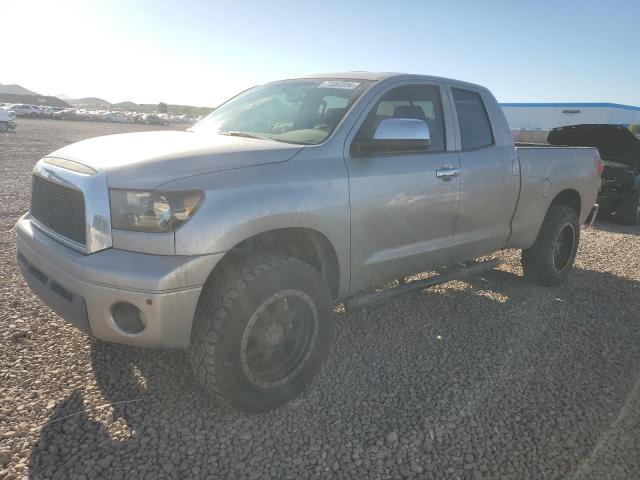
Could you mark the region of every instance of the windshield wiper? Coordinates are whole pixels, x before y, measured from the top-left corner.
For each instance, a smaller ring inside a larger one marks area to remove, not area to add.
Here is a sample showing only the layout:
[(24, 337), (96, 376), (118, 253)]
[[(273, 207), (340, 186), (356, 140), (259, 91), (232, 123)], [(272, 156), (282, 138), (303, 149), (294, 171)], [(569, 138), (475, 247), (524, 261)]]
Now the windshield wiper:
[(269, 137), (257, 135), (245, 132), (239, 131), (227, 131), (225, 132), (218, 132), (219, 135), (234, 136), (238, 137), (251, 138), (259, 139), (264, 140), (274, 140), (270, 138)]
[(269, 140), (278, 142), (283, 143), (299, 145), (309, 145), (309, 143), (297, 141), (287, 140), (265, 136), (262, 136), (240, 131), (229, 131), (225, 132), (218, 132), (219, 135), (235, 136), (237, 137), (252, 138), (264, 140)]

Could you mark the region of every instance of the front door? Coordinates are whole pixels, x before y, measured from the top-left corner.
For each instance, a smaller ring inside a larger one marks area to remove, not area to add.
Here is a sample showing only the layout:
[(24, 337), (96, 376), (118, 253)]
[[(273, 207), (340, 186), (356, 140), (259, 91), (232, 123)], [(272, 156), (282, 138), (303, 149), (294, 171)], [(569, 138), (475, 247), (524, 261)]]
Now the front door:
[(453, 234), (460, 195), (460, 176), (438, 176), (437, 173), (453, 172), (460, 167), (458, 154), (446, 150), (445, 126), (440, 87), (436, 85), (401, 85), (383, 92), (358, 131), (356, 139), (371, 139), (379, 123), (386, 118), (411, 118), (424, 120), (430, 129), (431, 142), (427, 151), (374, 153), (360, 156), (351, 151), (347, 153), (347, 165), (349, 177), (351, 216), (351, 292), (409, 274), (424, 271), (432, 267), (450, 263)]

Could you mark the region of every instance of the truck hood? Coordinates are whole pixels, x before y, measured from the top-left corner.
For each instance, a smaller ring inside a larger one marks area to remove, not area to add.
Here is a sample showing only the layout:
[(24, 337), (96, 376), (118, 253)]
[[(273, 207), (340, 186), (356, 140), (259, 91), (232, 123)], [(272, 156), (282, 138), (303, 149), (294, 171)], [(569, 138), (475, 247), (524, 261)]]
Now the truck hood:
[(155, 131), (102, 136), (78, 142), (60, 149), (47, 156), (73, 160), (106, 173), (109, 187), (153, 189), (165, 182), (196, 175), (272, 163), (288, 161), (301, 150), (301, 146), (267, 140), (215, 135), (217, 134), (180, 131)]
[(583, 124), (556, 128), (550, 131), (547, 140), (549, 144), (553, 145), (597, 147), (601, 157), (605, 162), (621, 164), (631, 167), (635, 171), (640, 171), (640, 142), (627, 128), (618, 125), (602, 124)]

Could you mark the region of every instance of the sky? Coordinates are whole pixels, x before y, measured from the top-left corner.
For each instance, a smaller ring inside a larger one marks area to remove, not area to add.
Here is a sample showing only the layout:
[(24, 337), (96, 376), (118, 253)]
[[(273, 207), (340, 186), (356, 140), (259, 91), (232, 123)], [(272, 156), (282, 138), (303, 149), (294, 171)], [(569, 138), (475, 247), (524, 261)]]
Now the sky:
[(168, 103), (215, 106), (241, 90), (267, 81), (316, 73), (359, 70), (403, 72), (443, 76), (478, 83), (490, 88), (500, 102), (614, 102), (640, 106), (640, 5), (638, 1), (545, 0), (529, 1), (327, 0), (309, 2), (284, 0), (184, 1), (143, 0), (0, 0), (0, 36), (5, 38), (0, 56), (0, 84), (16, 83), (47, 96), (62, 93), (75, 97), (95, 96), (114, 102), (129, 100), (139, 103)]

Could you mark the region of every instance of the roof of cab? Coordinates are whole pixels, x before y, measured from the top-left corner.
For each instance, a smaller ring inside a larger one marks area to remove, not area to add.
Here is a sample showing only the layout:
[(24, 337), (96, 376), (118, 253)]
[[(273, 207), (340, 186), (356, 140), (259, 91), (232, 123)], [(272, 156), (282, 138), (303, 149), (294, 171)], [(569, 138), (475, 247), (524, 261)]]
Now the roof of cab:
[(482, 89), (485, 89), (486, 87), (469, 82), (443, 77), (415, 74), (388, 72), (349, 71), (347, 72), (338, 72), (307, 75), (296, 78), (319, 78), (317, 79), (325, 78), (359, 80), (379, 81), (388, 79), (401, 80), (426, 80), (450, 83), (469, 86)]
[(403, 74), (394, 73), (359, 71), (350, 71), (348, 72), (337, 72), (308, 75), (302, 76), (298, 78), (327, 78), (344, 79), (363, 80), (378, 81), (385, 78)]

